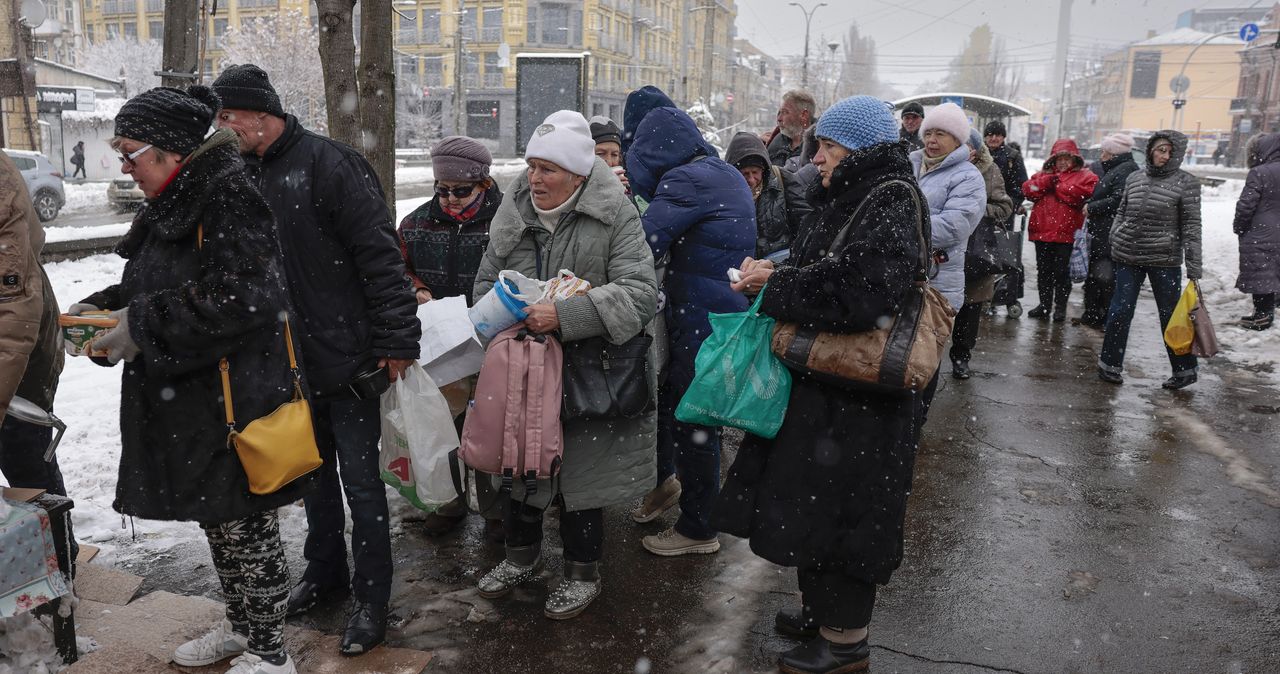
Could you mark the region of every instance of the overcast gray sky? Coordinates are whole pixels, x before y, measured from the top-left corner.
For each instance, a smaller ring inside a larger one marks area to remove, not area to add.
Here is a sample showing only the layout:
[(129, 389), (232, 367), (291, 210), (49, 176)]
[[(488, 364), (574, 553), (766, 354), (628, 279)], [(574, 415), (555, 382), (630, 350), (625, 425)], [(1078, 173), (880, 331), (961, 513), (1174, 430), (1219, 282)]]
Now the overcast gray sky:
[[(855, 19), (861, 31), (877, 39), (881, 80), (910, 94), (923, 81), (941, 79), (948, 62), (961, 48), (972, 27), (986, 23), (1004, 40), (1011, 56), (1024, 63), (1028, 79), (1041, 79), (1052, 59), (1057, 29), (1057, 0), (826, 0), (828, 5), (815, 10), (810, 39), (810, 64), (825, 56), (827, 42), (841, 40)], [(1145, 37), (1149, 28), (1162, 32), (1172, 30), (1178, 13), (1192, 8), (1268, 6), (1273, 0), (1074, 0), (1071, 31), (1073, 47), (1095, 44), (1114, 46)], [(738, 0), (737, 32), (773, 56), (803, 53), (805, 24), (801, 10), (784, 0)], [(800, 0), (807, 7), (813, 7), (819, 0)]]

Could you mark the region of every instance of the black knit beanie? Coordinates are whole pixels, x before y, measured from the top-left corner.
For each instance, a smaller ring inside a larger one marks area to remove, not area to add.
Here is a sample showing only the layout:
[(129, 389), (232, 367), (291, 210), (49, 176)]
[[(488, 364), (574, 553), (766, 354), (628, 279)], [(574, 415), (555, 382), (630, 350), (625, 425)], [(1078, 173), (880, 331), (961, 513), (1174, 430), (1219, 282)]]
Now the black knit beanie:
[(986, 136), (994, 135), (1003, 136), (1007, 136), (1007, 131), (1004, 123), (998, 120), (992, 120), (986, 124), (983, 135)]
[(147, 143), (163, 150), (185, 156), (197, 149), (208, 135), (215, 112), (219, 107), (218, 96), (208, 87), (196, 85), (185, 91), (168, 87), (155, 88), (131, 98), (123, 105), (115, 118), (114, 135)]
[(916, 101), (913, 101), (906, 104), (901, 111), (901, 115), (914, 114), (924, 117), (924, 110), (923, 105)]
[(258, 66), (251, 64), (229, 66), (213, 83), (213, 89), (221, 97), (224, 108), (265, 112), (281, 118), (285, 116), (278, 94), (271, 84), (267, 73)]
[(606, 142), (613, 142), (621, 145), (621, 131), (617, 124), (607, 117), (601, 116), (594, 116), (589, 121), (589, 127), (594, 140), (598, 144)]

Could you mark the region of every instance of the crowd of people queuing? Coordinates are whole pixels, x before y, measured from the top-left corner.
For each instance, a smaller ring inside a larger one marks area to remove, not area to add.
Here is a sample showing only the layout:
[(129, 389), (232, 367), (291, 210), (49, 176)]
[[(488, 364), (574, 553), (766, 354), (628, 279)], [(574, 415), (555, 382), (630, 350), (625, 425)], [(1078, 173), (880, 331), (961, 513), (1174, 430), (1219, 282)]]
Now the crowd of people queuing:
[[(493, 159), (481, 141), (461, 136), (444, 137), (431, 148), (436, 193), (396, 225), (374, 170), (356, 150), (306, 129), (284, 109), (267, 73), (253, 65), (230, 66), (210, 87), (148, 90), (126, 102), (115, 119), (114, 149), (148, 200), (116, 252), (127, 261), (120, 282), (71, 304), (68, 315), (107, 310), (123, 326), (99, 340), (101, 366), (123, 365), (120, 464), (115, 508), (124, 515), (200, 523), (227, 603), (225, 619), (173, 653), (179, 666), (205, 666), (230, 657), (233, 674), (285, 674), (296, 671), (283, 640), (285, 618), (307, 612), (329, 595), (353, 595), (340, 652), (357, 656), (385, 641), (393, 570), (387, 497), (379, 474), (380, 396), (419, 355), (418, 305), (460, 295), (469, 305), (492, 289), (505, 269), (545, 282), (565, 268), (592, 285), (588, 293), (527, 307), (524, 329), (569, 344), (602, 339), (614, 345), (649, 336), (652, 405), (644, 414), (563, 421), (563, 461), (555, 478), (502, 489), (453, 459), (455, 485), (474, 485), (479, 497), (469, 505), (465, 489), (426, 518), (428, 533), (447, 533), (478, 504), (506, 558), (476, 578), (480, 595), (497, 599), (544, 572), (543, 523), (547, 509), (558, 508), (563, 576), (546, 598), (545, 615), (559, 621), (580, 615), (603, 592), (604, 507), (632, 503), (632, 520), (649, 523), (679, 505), (673, 526), (640, 540), (644, 550), (663, 556), (716, 553), (722, 532), (748, 539), (755, 554), (797, 571), (801, 603), (776, 614), (777, 630), (802, 642), (779, 657), (784, 672), (844, 672), (865, 668), (875, 595), (902, 561), (904, 521), (917, 447), (938, 378), (910, 397), (850, 389), (797, 374), (777, 438), (745, 437), (721, 485), (721, 429), (680, 422), (674, 411), (695, 375), (698, 350), (711, 333), (710, 315), (745, 311), (754, 298), (765, 316), (839, 334), (874, 330), (900, 309), (926, 259), (930, 280), (956, 311), (950, 375), (967, 380), (984, 309), (996, 303), (997, 280), (1021, 297), (1022, 276), (966, 272), (966, 255), (976, 234), (1009, 229), (1029, 209), (1039, 301), (1028, 317), (1063, 323), (1072, 286), (1067, 267), (1079, 229), (1092, 237), (1083, 313), (1074, 323), (1104, 331), (1097, 376), (1118, 385), (1141, 287), (1149, 278), (1163, 329), (1184, 285), (1201, 277), (1199, 181), (1181, 168), (1188, 138), (1173, 130), (1153, 133), (1138, 164), (1131, 135), (1108, 135), (1095, 172), (1071, 139), (1058, 139), (1032, 176), (999, 119), (977, 131), (959, 106), (906, 104), (897, 120), (890, 103), (853, 95), (820, 112), (806, 91), (787, 92), (772, 132), (734, 134), (723, 156), (663, 91), (649, 85), (629, 95), (622, 125), (564, 109), (547, 117), (526, 144), (527, 169), (503, 190), (490, 174)], [(228, 448), (224, 402), (246, 420), (264, 416), (289, 400), (298, 375), (304, 380), (323, 466), (270, 494), (251, 494), (242, 465)], [(1280, 281), (1280, 133), (1250, 144), (1250, 172), (1233, 223), (1241, 245), (1240, 291), (1252, 294), (1255, 310), (1241, 325), (1270, 328)], [(32, 382), (18, 391), (50, 409), (62, 354), (33, 332), (24, 344), (4, 344), (5, 383)], [(56, 462), (37, 467), (19, 454), (42, 444), (4, 422), (4, 471), (12, 484), (62, 489)], [(305, 568), (291, 585), (275, 509), (302, 498), (306, 511)], [(28, 289), (20, 321), (36, 326), (57, 302), (28, 255), (18, 284)], [(37, 252), (43, 237), (29, 207), (5, 211), (5, 227), (26, 222), (22, 240)], [(1172, 390), (1196, 382), (1196, 357), (1169, 352)], [(230, 389), (212, 374), (223, 362)], [(299, 373), (286, 360), (297, 347)]]

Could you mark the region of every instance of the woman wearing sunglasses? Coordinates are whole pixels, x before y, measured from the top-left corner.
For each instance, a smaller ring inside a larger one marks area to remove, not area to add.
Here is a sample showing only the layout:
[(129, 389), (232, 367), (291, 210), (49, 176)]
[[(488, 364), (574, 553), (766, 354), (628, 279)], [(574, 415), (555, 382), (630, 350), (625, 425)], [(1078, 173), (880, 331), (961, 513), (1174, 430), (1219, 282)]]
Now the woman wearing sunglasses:
[[(403, 219), (398, 230), (402, 252), (420, 305), (431, 300), (463, 295), (470, 306), (476, 273), (489, 242), (490, 223), (504, 197), (489, 175), (492, 159), (489, 151), (479, 141), (463, 136), (450, 136), (440, 140), (431, 150), (436, 195)], [(441, 535), (450, 531), (465, 519), (467, 512), (465, 501), (460, 496), (427, 516), (423, 526), (429, 535)], [(500, 530), (499, 521), (489, 526), (495, 537)], [(462, 389), (469, 394), (470, 379), (458, 384)]]

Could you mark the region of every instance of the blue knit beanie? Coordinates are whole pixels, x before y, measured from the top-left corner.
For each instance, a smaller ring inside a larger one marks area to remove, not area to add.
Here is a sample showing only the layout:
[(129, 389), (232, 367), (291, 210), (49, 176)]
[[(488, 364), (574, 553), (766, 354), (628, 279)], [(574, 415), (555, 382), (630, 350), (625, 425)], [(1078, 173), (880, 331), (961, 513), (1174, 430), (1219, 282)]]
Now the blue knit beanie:
[(883, 143), (899, 142), (898, 126), (888, 104), (874, 96), (858, 95), (841, 100), (830, 107), (824, 112), (817, 123), (816, 136), (833, 141), (852, 151)]

